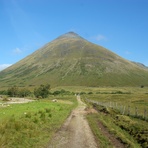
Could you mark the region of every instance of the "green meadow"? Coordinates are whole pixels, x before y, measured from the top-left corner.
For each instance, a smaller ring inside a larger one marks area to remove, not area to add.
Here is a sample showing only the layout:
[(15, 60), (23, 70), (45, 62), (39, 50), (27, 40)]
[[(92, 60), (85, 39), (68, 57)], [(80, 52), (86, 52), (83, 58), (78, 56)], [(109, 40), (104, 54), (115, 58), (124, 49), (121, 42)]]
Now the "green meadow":
[[(23, 104), (11, 104), (10, 106), (0, 107), (0, 147), (5, 148), (31, 148), (46, 147), (56, 131), (59, 130), (62, 125), (71, 112), (77, 105), (76, 96), (73, 94), (80, 94), (82, 100), (86, 103), (88, 108), (94, 108), (99, 112), (95, 114), (91, 113), (92, 114), (87, 115), (87, 119), (98, 144), (101, 148), (108, 147), (114, 147), (110, 140), (102, 132), (97, 123), (101, 123), (109, 132), (112, 135), (120, 141), (125, 145), (125, 147), (141, 148), (141, 147), (145, 148), (148, 146), (148, 142), (147, 138), (148, 134), (148, 88), (146, 87), (143, 88), (139, 87), (92, 87), (70, 86), (64, 86), (50, 89), (51, 94), (52, 93), (56, 95), (51, 95), (46, 99), (42, 99), (27, 103)], [(90, 100), (102, 103), (102, 105), (97, 104), (87, 101), (86, 98)], [(52, 102), (53, 98), (57, 100), (57, 102)], [(4, 103), (2, 100), (0, 103)]]
[[(59, 129), (72, 110), (76, 105), (76, 101), (75, 97), (71, 96), (62, 96), (55, 97), (53, 96), (52, 98), (44, 99), (40, 100), (22, 104), (12, 104), (9, 106), (4, 107), (0, 107), (0, 147), (5, 148), (22, 148), (42, 147), (46, 146), (55, 132)], [(54, 102), (50, 101), (53, 99), (57, 99), (58, 102)]]

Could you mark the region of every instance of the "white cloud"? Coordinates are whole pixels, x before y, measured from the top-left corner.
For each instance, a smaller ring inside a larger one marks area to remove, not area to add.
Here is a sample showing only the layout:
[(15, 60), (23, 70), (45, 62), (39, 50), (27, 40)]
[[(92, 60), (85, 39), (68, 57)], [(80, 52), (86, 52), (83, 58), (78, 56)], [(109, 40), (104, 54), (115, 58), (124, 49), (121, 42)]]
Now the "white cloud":
[(12, 65), (13, 64), (0, 64), (0, 71), (1, 71)]
[(106, 41), (108, 39), (103, 35), (100, 34), (96, 36), (96, 39), (97, 41), (104, 40)]
[(22, 50), (19, 48), (17, 48), (13, 50), (13, 53), (18, 54), (22, 53)]
[(128, 51), (125, 51), (126, 56), (127, 55), (130, 55), (132, 53)]
[(98, 41), (107, 41), (107, 38), (103, 35), (99, 34), (95, 36), (94, 39)]

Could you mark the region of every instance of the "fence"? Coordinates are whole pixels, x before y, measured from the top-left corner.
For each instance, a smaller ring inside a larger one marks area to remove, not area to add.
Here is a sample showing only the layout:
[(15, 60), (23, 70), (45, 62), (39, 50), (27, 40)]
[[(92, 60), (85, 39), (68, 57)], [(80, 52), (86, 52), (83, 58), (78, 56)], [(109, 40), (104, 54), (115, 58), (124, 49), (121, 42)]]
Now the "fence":
[(117, 110), (123, 115), (133, 116), (136, 117), (141, 118), (147, 120), (148, 118), (148, 113), (146, 108), (142, 109), (144, 108), (140, 108), (128, 105), (127, 107), (127, 105), (123, 105), (116, 102), (100, 102), (88, 99), (84, 99), (88, 102), (93, 103), (98, 105), (103, 106), (107, 108), (112, 108)]

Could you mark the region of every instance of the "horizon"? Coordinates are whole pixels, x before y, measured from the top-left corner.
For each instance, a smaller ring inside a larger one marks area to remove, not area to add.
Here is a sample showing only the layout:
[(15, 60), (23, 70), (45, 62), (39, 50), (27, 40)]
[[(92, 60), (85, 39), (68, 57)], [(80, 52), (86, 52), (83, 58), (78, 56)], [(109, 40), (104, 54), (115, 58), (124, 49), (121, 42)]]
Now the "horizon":
[(68, 32), (74, 32), (76, 33), (85, 39), (93, 43), (104, 47), (113, 52), (117, 54), (123, 58), (128, 60), (144, 64), (146, 66), (148, 66), (148, 61), (147, 57), (148, 53), (148, 46), (147, 42), (148, 34), (147, 25), (148, 27), (148, 21), (147, 17), (148, 11), (147, 7), (148, 5), (148, 1), (144, 0), (141, 1), (137, 0), (134, 1), (130, 0), (120, 0), (122, 1), (114, 0), (110, 1), (104, 0), (96, 1), (98, 0), (93, 0), (93, 2), (88, 0), (71, 1), (65, 0), (61, 2), (57, 0), (43, 0), (42, 2), (38, 0), (27, 1), (21, 0), (8, 0), (10, 1), (0, 0), (0, 18), (2, 23), (0, 24), (1, 32), (0, 37), (1, 41), (0, 48), (1, 52), (0, 65), (0, 70), (4, 69), (11, 65), (16, 63), (40, 48), (47, 43)]

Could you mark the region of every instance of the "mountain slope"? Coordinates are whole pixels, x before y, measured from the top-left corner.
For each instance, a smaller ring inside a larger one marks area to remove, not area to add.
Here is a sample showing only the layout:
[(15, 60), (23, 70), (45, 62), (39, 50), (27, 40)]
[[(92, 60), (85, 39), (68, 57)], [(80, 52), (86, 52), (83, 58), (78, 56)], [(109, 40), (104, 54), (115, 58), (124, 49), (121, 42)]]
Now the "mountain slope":
[(112, 52), (102, 47), (95, 44), (89, 42), (78, 35), (72, 32), (70, 32), (59, 37), (33, 53), (10, 67), (0, 72), (0, 86), (18, 85), (19, 86), (39, 85), (44, 83), (48, 83), (54, 86), (64, 85), (97, 86), (133, 86), (148, 85), (148, 70), (134, 63), (124, 59)]

